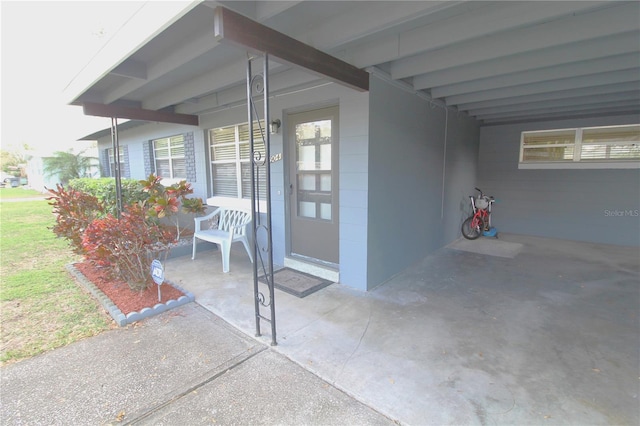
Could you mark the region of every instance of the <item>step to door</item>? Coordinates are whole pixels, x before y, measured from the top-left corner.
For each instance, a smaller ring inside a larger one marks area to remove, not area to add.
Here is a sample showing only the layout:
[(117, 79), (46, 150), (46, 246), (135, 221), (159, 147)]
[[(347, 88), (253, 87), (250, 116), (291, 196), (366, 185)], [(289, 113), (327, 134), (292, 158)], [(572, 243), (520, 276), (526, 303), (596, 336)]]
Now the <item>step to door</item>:
[(333, 268), (289, 257), (285, 257), (284, 262), (284, 266), (289, 268), (333, 282), (339, 282), (339, 271)]

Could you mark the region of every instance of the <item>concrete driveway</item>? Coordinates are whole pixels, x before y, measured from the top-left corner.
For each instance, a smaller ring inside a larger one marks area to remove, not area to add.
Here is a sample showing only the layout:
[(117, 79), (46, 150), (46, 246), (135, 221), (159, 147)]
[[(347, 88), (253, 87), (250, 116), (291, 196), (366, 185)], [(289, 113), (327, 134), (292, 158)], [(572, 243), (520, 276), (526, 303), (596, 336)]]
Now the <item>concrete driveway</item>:
[[(276, 289), (277, 351), (323, 379), (390, 418), (405, 424), (639, 424), (640, 418), (638, 396), (640, 392), (640, 249), (502, 234), (499, 240), (458, 241), (436, 252), (371, 292), (363, 293), (335, 283), (301, 300)], [(251, 265), (244, 251), (233, 251), (230, 274), (221, 273), (220, 252), (202, 252), (194, 262), (187, 256), (168, 261), (165, 276), (195, 294), (198, 303), (252, 337), (255, 331)], [(261, 342), (270, 343), (269, 326), (264, 323)]]

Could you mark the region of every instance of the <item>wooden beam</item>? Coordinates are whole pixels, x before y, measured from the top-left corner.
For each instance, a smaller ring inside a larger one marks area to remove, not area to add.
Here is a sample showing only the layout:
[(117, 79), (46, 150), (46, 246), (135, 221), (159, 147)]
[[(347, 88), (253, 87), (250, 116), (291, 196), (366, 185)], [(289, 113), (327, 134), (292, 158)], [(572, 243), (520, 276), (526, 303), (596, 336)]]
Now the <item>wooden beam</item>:
[(83, 103), (83, 111), (85, 115), (109, 117), (136, 120), (169, 123), (183, 124), (199, 126), (199, 116), (193, 115), (183, 114), (159, 111), (148, 110), (144, 109), (94, 103)]
[(214, 16), (214, 32), (216, 39), (220, 42), (229, 42), (259, 53), (266, 53), (282, 60), (289, 64), (302, 67), (314, 73), (328, 78), (333, 81), (361, 91), (369, 91), (369, 74), (365, 71), (279, 32), (223, 7), (217, 7)]

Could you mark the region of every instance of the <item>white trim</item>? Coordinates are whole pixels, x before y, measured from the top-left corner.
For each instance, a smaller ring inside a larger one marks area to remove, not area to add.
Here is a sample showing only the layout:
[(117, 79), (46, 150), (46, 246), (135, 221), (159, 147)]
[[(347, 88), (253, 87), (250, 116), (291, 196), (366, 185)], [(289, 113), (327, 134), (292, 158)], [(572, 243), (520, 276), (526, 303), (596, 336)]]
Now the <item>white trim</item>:
[[(251, 211), (251, 200), (249, 199), (229, 197), (215, 196), (213, 197), (207, 198), (206, 203), (208, 206), (223, 207), (242, 209)], [(267, 212), (266, 204), (266, 200), (259, 200), (259, 206), (261, 214)]]
[[(528, 131), (521, 131), (518, 168), (521, 169), (633, 169), (640, 168), (640, 162), (635, 158), (597, 158), (599, 159), (582, 158), (583, 134), (585, 130), (639, 128), (640, 124), (629, 124), (625, 125), (619, 125), (571, 128), (561, 129), (551, 129)], [(524, 156), (526, 149), (539, 149), (541, 148), (573, 148), (573, 156), (571, 160), (540, 161), (531, 160), (523, 161)], [(525, 135), (529, 135), (551, 133), (562, 133), (565, 132), (574, 132), (573, 142), (569, 143), (565, 143), (533, 144), (525, 147)], [(617, 146), (625, 142), (611, 142), (605, 141), (593, 145)], [(636, 141), (631, 144), (636, 146)], [(586, 144), (587, 147), (593, 144)]]
[(580, 162), (567, 161), (545, 162), (534, 162), (526, 163), (520, 162), (517, 169), (640, 169), (640, 161), (588, 161), (584, 160)]

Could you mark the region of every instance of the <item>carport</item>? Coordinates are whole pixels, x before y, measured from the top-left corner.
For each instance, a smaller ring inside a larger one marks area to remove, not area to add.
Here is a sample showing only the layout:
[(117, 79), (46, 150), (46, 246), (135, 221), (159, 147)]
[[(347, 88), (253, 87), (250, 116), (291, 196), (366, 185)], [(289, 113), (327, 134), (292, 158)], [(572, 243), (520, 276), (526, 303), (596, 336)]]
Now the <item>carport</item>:
[[(277, 290), (279, 333), (277, 350), (352, 396), (402, 424), (579, 424), (634, 425), (640, 420), (639, 396), (640, 334), (640, 283), (639, 249), (510, 234), (503, 234), (499, 240), (458, 241), (429, 255), (383, 285), (365, 293), (334, 284), (301, 299)], [(231, 255), (234, 268), (230, 274), (204, 272), (219, 254), (189, 262), (179, 257), (168, 262), (166, 276), (195, 294), (197, 302), (247, 334), (252, 334), (251, 265), (241, 250)]]

